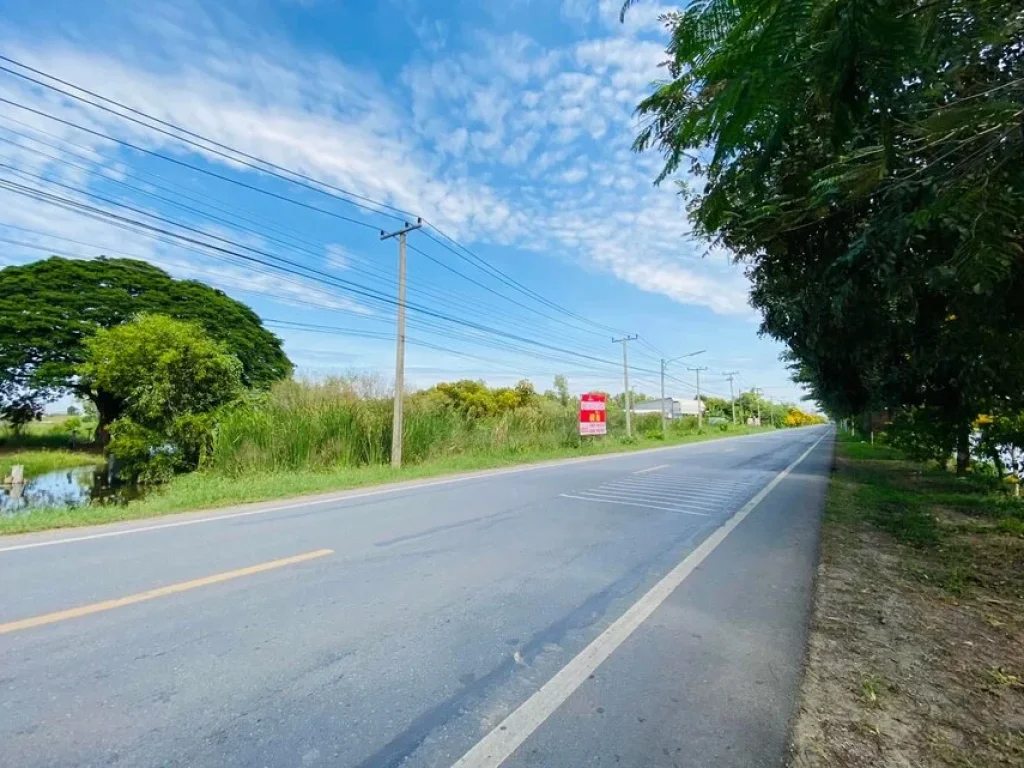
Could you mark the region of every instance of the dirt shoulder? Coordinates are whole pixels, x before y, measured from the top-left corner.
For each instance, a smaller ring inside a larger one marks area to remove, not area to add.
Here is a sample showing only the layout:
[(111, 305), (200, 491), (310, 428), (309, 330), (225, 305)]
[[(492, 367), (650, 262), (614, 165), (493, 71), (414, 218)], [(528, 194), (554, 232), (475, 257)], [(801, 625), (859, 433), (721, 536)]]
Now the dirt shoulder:
[(801, 768), (845, 766), (1024, 766), (1024, 507), (981, 478), (958, 481), (949, 474), (900, 460), (885, 448), (840, 441), (827, 506), (805, 676), (792, 735), (792, 765)]

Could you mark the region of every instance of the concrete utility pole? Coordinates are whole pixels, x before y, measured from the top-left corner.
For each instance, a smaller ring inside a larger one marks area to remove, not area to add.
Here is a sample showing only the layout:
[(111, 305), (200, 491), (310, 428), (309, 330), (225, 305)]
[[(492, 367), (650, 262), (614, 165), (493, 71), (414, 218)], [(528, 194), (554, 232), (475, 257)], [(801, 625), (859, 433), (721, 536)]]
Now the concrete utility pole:
[(735, 426), (737, 422), (736, 416), (734, 389), (734, 378), (739, 372), (728, 372), (721, 374), (727, 378), (728, 378), (730, 386), (730, 397), (732, 416), (732, 421)]
[(391, 233), (380, 232), (381, 241), (398, 236), (399, 247), (398, 264), (398, 284), (395, 385), (391, 463), (394, 468), (401, 467), (402, 460), (404, 399), (404, 363), (406, 312), (406, 240), (408, 232), (418, 229), (422, 226), (422, 220), (418, 219), (416, 224), (412, 225), (406, 222), (403, 228)]
[(695, 367), (689, 367), (688, 370), (696, 373), (696, 394), (698, 417), (698, 430), (702, 429), (703, 420), (702, 416), (703, 410), (703, 405), (700, 393), (700, 373), (707, 370), (706, 366), (699, 366)]
[(612, 339), (612, 343), (621, 343), (623, 351), (624, 379), (624, 395), (626, 436), (631, 437), (631, 399), (629, 382), (628, 363), (628, 342), (637, 339), (638, 335), (628, 335), (620, 339)]
[(755, 396), (755, 400), (757, 409), (757, 426), (761, 426), (761, 411), (760, 394), (760, 390), (756, 387), (752, 390)]
[(694, 356), (704, 353), (707, 350), (700, 350), (682, 355), (668, 360), (661, 358), (661, 422), (663, 438), (667, 436), (667, 424), (665, 408), (666, 395), (665, 388), (666, 365), (675, 361)]

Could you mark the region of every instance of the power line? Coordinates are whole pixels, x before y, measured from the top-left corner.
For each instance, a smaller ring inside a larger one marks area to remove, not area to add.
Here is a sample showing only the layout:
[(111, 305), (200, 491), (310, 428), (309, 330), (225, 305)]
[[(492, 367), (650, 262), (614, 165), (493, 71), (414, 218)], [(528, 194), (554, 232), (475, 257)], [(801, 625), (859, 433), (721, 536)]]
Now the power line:
[[(434, 330), (438, 327), (417, 319), (410, 319), (410, 324), (421, 327), (429, 333), (443, 334), (447, 338), (457, 338), (514, 352), (544, 362), (564, 362), (563, 358), (538, 354), (523, 348), (459, 334), (446, 329)], [(316, 325), (299, 321), (265, 319), (264, 323), (285, 324), (290, 328), (324, 333), (334, 331), (340, 334), (385, 340), (394, 339), (394, 333), (379, 331), (365, 331)], [(380, 321), (387, 319), (379, 317), (368, 317), (358, 312), (300, 301), (290, 296), (234, 286), (234, 290), (259, 296), (274, 298), (290, 304), (309, 306), (332, 312), (351, 315), (365, 320)], [(513, 375), (522, 375), (522, 371), (505, 368), (492, 359), (486, 358), (419, 340), (410, 339), (409, 343), (496, 365), (502, 370)], [(70, 238), (52, 235), (1, 222), (0, 226), (11, 228), (110, 252), (106, 248)], [(28, 242), (0, 236), (0, 241), (25, 248), (53, 254), (56, 249)], [(222, 278), (224, 276), (189, 264), (190, 271)], [(60, 248), (62, 254), (82, 258), (93, 258), (83, 254), (72, 254)], [(611, 376), (609, 372), (590, 369), (591, 373)], [(136, 254), (114, 253), (134, 258), (142, 258)], [(270, 271), (259, 270), (261, 274), (276, 274)], [(275, 275), (278, 279), (287, 280), (288, 278)]]
[[(84, 189), (45, 178), (41, 175), (15, 168), (7, 164), (0, 162), (0, 167), (5, 167), (17, 173), (61, 187), (80, 194), (86, 195), (112, 205), (123, 207), (137, 214), (144, 215), (162, 222), (172, 224), (193, 232), (225, 242), (233, 242), (227, 239), (189, 226), (110, 199)], [(202, 212), (188, 206), (184, 206), (160, 196), (156, 197), (185, 210), (202, 215)], [(272, 258), (279, 258), (262, 250), (247, 246), (241, 246), (260, 254)], [(329, 277), (333, 277), (305, 265), (288, 262), (294, 265)], [(291, 248), (308, 253), (319, 257), (319, 253), (288, 244)], [(209, 216), (210, 219), (231, 225), (235, 224), (216, 216)], [(265, 234), (245, 227), (237, 227), (241, 230), (266, 236)], [(373, 297), (379, 300), (383, 299), (392, 302), (390, 298), (378, 293)], [(358, 284), (342, 280), (352, 286), (358, 286)], [(275, 238), (269, 237), (268, 239), (283, 242)], [(152, 194), (142, 190), (137, 190), (145, 194)], [(442, 294), (441, 299), (450, 298)], [(113, 183), (123, 183), (112, 179)], [(373, 277), (377, 277), (372, 273), (366, 273)], [(417, 252), (423, 253), (418, 248)]]
[[(141, 229), (148, 234), (154, 232), (210, 250), (307, 278), (313, 275), (327, 279), (334, 285), (356, 295), (394, 306), (396, 301), (374, 290), (284, 258), (189, 226), (91, 193), (82, 193), (118, 208), (122, 208), (150, 218), (266, 257), (281, 264), (273, 264), (256, 257), (223, 246), (217, 245), (86, 204), (2, 179), (0, 187), (15, 193), (77, 212), (86, 212), (128, 229)], [(610, 361), (590, 355), (548, 344), (473, 322), (463, 320), (409, 303), (410, 307), (430, 317), (566, 355), (607, 365)], [(50, 181), (66, 189), (70, 186)]]
[[(0, 70), (147, 128), (213, 154), (323, 194), (323, 190), (312, 184), (317, 184), (354, 199), (342, 199), (351, 205), (392, 218), (413, 217), (411, 213), (382, 202), (310, 177), (297, 171), (291, 170), (153, 116), (109, 98), (4, 56), (0, 54), (0, 59), (44, 77), (162, 125), (242, 157), (251, 162), (246, 162), (221, 151), (211, 149), (194, 141), (96, 103), (70, 92), (1, 65)], [(375, 207), (359, 204), (356, 199), (372, 203)], [(392, 210), (398, 215), (384, 213), (380, 208)], [(337, 193), (329, 196), (338, 198)]]
[[(410, 324), (427, 332), (442, 335), (447, 339), (456, 338), (475, 344), (511, 352), (545, 362), (564, 363), (564, 357), (541, 353), (499, 340), (459, 332), (425, 318), (410, 318)], [(234, 286), (234, 290), (255, 295), (277, 299), (293, 305), (308, 306), (331, 312), (355, 316), (364, 321), (389, 322), (385, 317), (369, 316), (353, 310), (302, 301), (292, 296)], [(145, 259), (142, 255), (120, 251), (114, 252), (104, 246), (0, 222), (2, 226), (52, 239), (65, 241), (110, 254)], [(42, 252), (53, 254), (58, 249), (0, 236), (0, 241)], [(249, 269), (301, 287), (307, 286), (275, 271), (248, 264)], [(220, 275), (189, 264), (188, 270), (224, 279)], [(72, 254), (61, 248), (60, 253), (81, 258), (95, 258), (84, 254)], [(210, 255), (192, 248), (179, 246), (183, 250), (205, 256)], [(608, 371), (590, 370), (601, 375), (609, 375)], [(169, 238), (157, 237), (162, 242), (174, 243)], [(385, 333), (381, 338), (392, 339), (394, 334)]]
[(136, 144), (106, 134), (9, 99), (0, 96), (0, 103), (4, 103), (65, 125), (136, 151), (226, 182), (264, 195), (362, 227), (378, 231), (378, 226), (285, 196), (216, 172), (158, 152), (144, 148)]
[[(252, 162), (247, 162), (120, 112), (71, 92), (3, 66), (0, 70), (83, 103), (200, 149), (331, 197), (337, 197), (326, 192), (321, 187), (329, 188), (347, 196), (370, 202), (379, 207), (384, 207), (411, 218), (413, 214), (278, 165), (141, 111), (0, 54), (2, 60), (135, 114), (243, 157)], [(187, 167), (223, 180), (334, 216), (353, 223), (369, 226), (365, 223), (255, 187), (216, 173), (152, 151), (7, 99), (0, 98), (4, 102), (144, 153)], [(511, 287), (524, 293), (536, 301), (576, 319), (615, 333), (620, 331), (588, 319), (544, 297), (491, 265), (433, 224), (427, 224), (437, 233), (469, 256), (477, 266)], [(400, 218), (343, 197), (345, 202), (391, 218)], [(457, 255), (457, 251), (425, 232), (428, 237)]]
[[(253, 233), (285, 245), (293, 249), (317, 257), (321, 254), (271, 236), (260, 230), (256, 230), (191, 207), (118, 179), (114, 179), (93, 168), (81, 165), (4, 138), (0, 136), (0, 141), (6, 141), (22, 149), (37, 154), (54, 162), (85, 171), (108, 182), (123, 186), (138, 193), (164, 202), (197, 215), (226, 224), (242, 231)], [(408, 246), (418, 253), (450, 272), (457, 275), (488, 292), (542, 317), (564, 325), (575, 332), (584, 330), (561, 319), (518, 301), (474, 279), (428, 254), (415, 246)], [(91, 161), (74, 153), (6, 127), (10, 133), (30, 140), (38, 142), (82, 160)], [(435, 291), (425, 290), (421, 285), (412, 289), (418, 293), (433, 294), (443, 300), (450, 300), (450, 291), (442, 289), (440, 295)], [(217, 205), (203, 202), (203, 204), (246, 221), (254, 222), (243, 215)], [(375, 265), (378, 272), (372, 272), (355, 267), (350, 267), (354, 271), (376, 280), (380, 280), (379, 266)], [(284, 231), (289, 237), (299, 242), (314, 245), (310, 242)], [(176, 192), (174, 193), (197, 202), (201, 202), (187, 194)], [(485, 310), (493, 312), (494, 308), (486, 305)], [(166, 183), (166, 179), (156, 176)], [(162, 188), (157, 183), (156, 188)], [(82, 194), (89, 194), (83, 190)], [(38, 174), (32, 174), (38, 178)], [(516, 319), (517, 323), (522, 321)]]
[(424, 220), (425, 224), (450, 243), (450, 245), (434, 237), (426, 230), (423, 234), (427, 237), (456, 256), (474, 265), (508, 285), (547, 306), (583, 322), (613, 333), (620, 333), (620, 330), (590, 320), (544, 297), (501, 271), (443, 232), (436, 226)]

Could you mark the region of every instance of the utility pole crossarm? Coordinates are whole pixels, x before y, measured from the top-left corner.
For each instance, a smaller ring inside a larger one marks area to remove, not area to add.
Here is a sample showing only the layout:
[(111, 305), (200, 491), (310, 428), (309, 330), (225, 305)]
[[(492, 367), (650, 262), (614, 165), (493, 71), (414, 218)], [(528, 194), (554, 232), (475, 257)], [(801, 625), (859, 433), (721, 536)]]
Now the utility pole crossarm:
[(381, 241), (397, 237), (399, 242), (398, 285), (396, 343), (395, 387), (391, 462), (393, 467), (400, 468), (402, 461), (404, 399), (404, 362), (406, 311), (406, 239), (408, 233), (422, 227), (422, 219), (418, 219), (416, 224), (405, 223), (403, 228), (391, 233), (380, 232)]

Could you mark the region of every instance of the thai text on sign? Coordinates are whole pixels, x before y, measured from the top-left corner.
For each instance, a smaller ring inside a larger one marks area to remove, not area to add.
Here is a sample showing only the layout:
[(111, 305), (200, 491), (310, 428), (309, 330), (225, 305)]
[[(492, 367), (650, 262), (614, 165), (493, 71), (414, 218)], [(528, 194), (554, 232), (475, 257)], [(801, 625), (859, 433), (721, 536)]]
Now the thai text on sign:
[(607, 435), (607, 395), (600, 393), (588, 393), (581, 396), (579, 418), (580, 435)]

